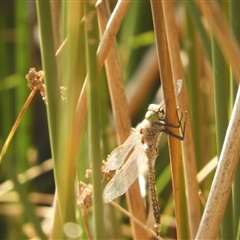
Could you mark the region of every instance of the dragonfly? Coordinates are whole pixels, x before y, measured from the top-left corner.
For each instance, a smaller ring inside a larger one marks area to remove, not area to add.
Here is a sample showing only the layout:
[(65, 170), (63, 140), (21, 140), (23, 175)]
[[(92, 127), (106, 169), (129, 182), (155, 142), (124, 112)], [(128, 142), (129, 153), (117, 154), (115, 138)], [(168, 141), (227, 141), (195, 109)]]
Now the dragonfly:
[[(116, 173), (106, 186), (103, 192), (103, 202), (107, 203), (124, 194), (133, 183), (139, 177), (139, 166), (148, 163), (149, 188), (154, 218), (154, 228), (157, 235), (160, 235), (160, 209), (156, 192), (155, 179), (155, 168), (154, 170), (155, 161), (159, 154), (158, 151), (158, 145), (161, 133), (165, 133), (180, 140), (184, 139), (186, 120), (187, 114), (185, 111), (185, 119), (182, 126), (182, 121), (183, 113), (178, 114), (178, 107), (176, 112), (178, 123), (177, 125), (171, 125), (166, 122), (166, 114), (165, 103), (163, 102), (159, 104), (150, 104), (146, 113), (145, 118), (141, 123), (139, 129), (132, 128), (130, 135), (123, 144), (111, 152), (107, 159), (106, 168), (110, 171), (116, 171)], [(178, 79), (174, 86), (175, 94), (177, 97), (182, 87), (182, 80)], [(177, 135), (170, 130), (173, 128), (181, 128), (181, 134)]]

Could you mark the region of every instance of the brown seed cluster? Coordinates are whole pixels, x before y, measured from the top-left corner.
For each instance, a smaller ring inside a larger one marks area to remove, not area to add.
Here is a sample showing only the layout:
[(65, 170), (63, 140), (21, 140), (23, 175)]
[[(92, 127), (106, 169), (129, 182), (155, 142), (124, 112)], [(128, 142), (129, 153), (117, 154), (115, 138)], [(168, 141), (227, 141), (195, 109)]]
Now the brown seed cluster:
[(114, 170), (109, 170), (107, 167), (106, 161), (104, 160), (102, 160), (102, 164), (101, 169), (103, 175), (103, 179), (107, 179), (108, 180), (112, 178), (116, 173), (116, 171)]
[(81, 207), (83, 216), (86, 216), (89, 210), (89, 209), (92, 205), (92, 185), (90, 184), (86, 185), (80, 182), (78, 184), (78, 203)]
[(26, 76), (26, 78), (28, 82), (28, 87), (32, 90), (39, 90), (43, 100), (46, 104), (46, 93), (45, 88), (46, 88), (44, 84), (44, 72), (42, 71), (35, 72), (35, 68), (31, 68)]

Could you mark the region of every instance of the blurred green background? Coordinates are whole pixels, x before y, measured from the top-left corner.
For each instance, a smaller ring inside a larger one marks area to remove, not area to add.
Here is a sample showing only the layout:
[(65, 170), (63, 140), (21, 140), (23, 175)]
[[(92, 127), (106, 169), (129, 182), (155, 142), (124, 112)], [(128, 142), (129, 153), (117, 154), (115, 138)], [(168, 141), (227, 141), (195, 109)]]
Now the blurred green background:
[[(92, 48), (87, 46), (89, 38), (98, 36), (99, 31), (96, 18), (93, 25), (96, 30), (93, 36), (86, 34), (84, 23), (84, 12), (93, 11), (85, 6), (85, 2), (57, 1), (51, 5), (49, 1), (0, 1), (0, 147), (3, 145), (23, 105), (30, 93), (25, 76), (31, 67), (46, 71), (48, 106), (44, 104), (38, 92), (23, 117), (0, 166), (0, 239), (32, 239), (63, 238), (63, 232), (58, 229), (64, 222), (75, 222), (84, 230), (79, 239), (87, 239), (86, 222), (77, 203), (77, 194), (76, 185), (79, 180), (89, 183), (96, 181), (99, 185), (98, 189), (93, 185), (95, 196), (101, 192), (104, 182), (100, 186), (101, 179), (100, 164), (114, 148), (118, 146), (112, 106), (107, 80), (109, 76), (105, 69), (101, 71), (99, 85), (94, 87), (94, 80), (88, 90), (89, 109), (86, 122), (82, 111), (83, 124), (79, 136), (73, 135), (79, 120), (74, 117), (78, 101), (85, 77), (88, 71), (91, 79), (97, 78), (97, 66), (95, 54), (101, 38)], [(193, 1), (174, 1), (174, 10), (180, 46), (180, 54), (186, 79), (183, 83), (187, 88), (186, 96), (189, 107), (188, 115), (192, 130), (196, 169), (199, 173), (207, 163), (212, 162), (214, 166), (198, 184), (206, 200), (215, 174), (216, 158), (220, 154), (238, 86), (222, 48), (199, 4)], [(134, 127), (143, 119), (149, 103), (159, 103), (160, 78), (157, 63), (153, 22), (150, 1), (132, 1), (116, 37), (116, 44), (119, 56), (124, 89), (129, 105), (130, 123)], [(167, 139), (164, 134), (159, 144), (160, 154), (155, 166), (157, 191), (162, 215), (162, 237), (168, 239), (177, 239), (174, 217), (174, 206)], [(132, 239), (129, 218), (115, 212), (112, 208), (102, 207), (101, 200), (98, 207), (94, 206), (86, 218), (95, 239), (104, 236), (109, 239)], [(240, 235), (239, 205), (240, 197), (239, 185), (240, 171), (238, 166), (233, 191), (221, 226), (220, 239), (237, 239)], [(219, 7), (222, 19), (238, 42), (240, 38), (239, 18), (240, 1), (216, 1)], [(94, 227), (99, 220), (95, 220), (97, 211), (113, 221), (98, 224), (104, 233), (100, 234)], [(60, 86), (67, 86), (67, 104), (60, 100)], [(67, 38), (67, 43), (58, 57), (53, 54)], [(93, 168), (93, 177), (88, 180), (84, 176), (87, 168)], [(109, 1), (109, 8), (112, 12), (117, 2)], [(118, 203), (126, 208), (125, 198), (121, 197)], [(95, 171), (91, 158), (96, 158), (97, 166)], [(96, 117), (101, 124), (92, 128)], [(58, 190), (54, 203), (55, 185)], [(57, 20), (58, 25), (52, 25), (52, 21)], [(41, 31), (42, 43), (38, 38)], [(95, 110), (90, 107), (99, 104)], [(199, 201), (199, 208), (203, 209)]]

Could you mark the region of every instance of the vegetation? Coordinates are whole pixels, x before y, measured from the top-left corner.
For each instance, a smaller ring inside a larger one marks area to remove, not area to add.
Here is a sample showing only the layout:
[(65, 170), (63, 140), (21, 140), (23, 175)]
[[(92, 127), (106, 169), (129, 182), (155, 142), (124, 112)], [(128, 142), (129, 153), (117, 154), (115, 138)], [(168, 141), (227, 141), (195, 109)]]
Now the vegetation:
[[(240, 168), (238, 163), (240, 154), (240, 93), (237, 88), (240, 81), (239, 19), (240, 1), (126, 1), (111, 2), (77, 1), (46, 1), (33, 2), (23, 1), (0, 1), (0, 30), (1, 34), (0, 55), (0, 144), (1, 148), (0, 163), (0, 239), (7, 239), (159, 239), (240, 239)], [(122, 197), (109, 204), (102, 203), (102, 190), (107, 182), (102, 173), (102, 162), (114, 148), (123, 143), (129, 135), (131, 126), (135, 126), (142, 121), (150, 103), (159, 103), (163, 98), (166, 106), (168, 124), (176, 125), (176, 110), (179, 105), (179, 114), (187, 112), (186, 133), (183, 142), (163, 133), (159, 146), (159, 156), (155, 163), (156, 185), (161, 212), (161, 233), (158, 237), (152, 229), (152, 214), (148, 195), (142, 199), (140, 192), (145, 188), (136, 181)], [(179, 79), (183, 79), (183, 87), (177, 98), (174, 97), (173, 83)], [(40, 80), (37, 86), (30, 85), (29, 79)]]

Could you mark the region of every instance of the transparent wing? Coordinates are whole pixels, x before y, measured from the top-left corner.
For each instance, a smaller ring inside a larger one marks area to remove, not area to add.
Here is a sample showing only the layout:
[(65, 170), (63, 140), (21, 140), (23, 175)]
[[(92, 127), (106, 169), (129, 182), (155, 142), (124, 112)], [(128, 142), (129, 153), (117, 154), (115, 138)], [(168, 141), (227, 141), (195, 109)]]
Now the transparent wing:
[(175, 96), (177, 97), (180, 92), (182, 88), (182, 79), (178, 79), (175, 83), (174, 86)]
[(135, 129), (132, 128), (130, 136), (129, 136), (123, 144), (111, 152), (107, 159), (107, 161), (106, 165), (109, 170), (115, 170), (121, 167), (124, 162), (125, 159), (129, 153), (136, 144), (138, 140), (140, 137), (140, 132)]
[(140, 138), (138, 142), (138, 143), (130, 157), (123, 167), (119, 170), (116, 174), (106, 186), (103, 192), (103, 203), (107, 203), (120, 196), (126, 192), (127, 190), (132, 184), (135, 181), (139, 174), (138, 169), (139, 165), (140, 165), (148, 160), (144, 152), (141, 142)]
[[(177, 97), (180, 92), (182, 88), (182, 79), (178, 79), (174, 84), (174, 88), (175, 96)], [(164, 108), (165, 108), (165, 104), (163, 100), (159, 105), (160, 106)]]

